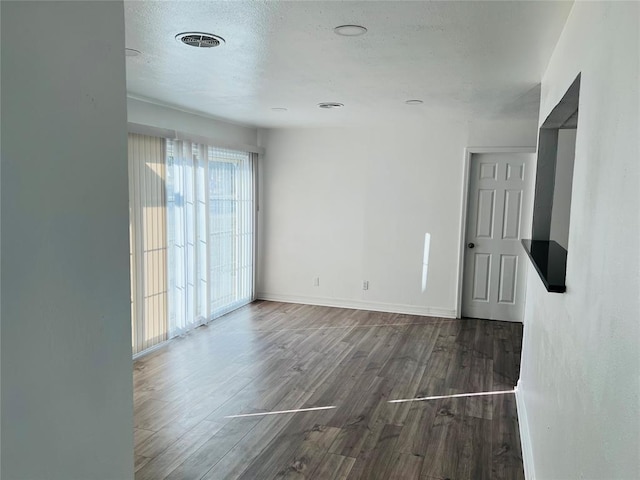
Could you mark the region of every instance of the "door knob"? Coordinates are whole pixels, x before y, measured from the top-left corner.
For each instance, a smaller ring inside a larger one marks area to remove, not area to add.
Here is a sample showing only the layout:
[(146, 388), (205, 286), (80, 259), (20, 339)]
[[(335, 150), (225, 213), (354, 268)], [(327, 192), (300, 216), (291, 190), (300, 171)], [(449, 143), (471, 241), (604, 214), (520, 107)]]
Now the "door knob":
[(476, 246), (475, 245), (474, 243), (468, 243), (468, 248), (472, 249)]

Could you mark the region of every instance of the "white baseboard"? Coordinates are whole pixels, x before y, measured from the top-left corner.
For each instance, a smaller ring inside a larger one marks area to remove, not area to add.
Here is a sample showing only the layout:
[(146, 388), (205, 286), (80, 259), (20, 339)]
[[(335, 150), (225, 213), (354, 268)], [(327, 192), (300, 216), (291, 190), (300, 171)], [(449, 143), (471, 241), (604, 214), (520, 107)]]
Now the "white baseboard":
[(377, 302), (370, 302), (355, 300), (320, 297), (313, 297), (264, 293), (259, 293), (255, 296), (260, 300), (277, 301), (277, 302), (303, 304), (363, 310), (424, 316), (444, 318), (456, 318), (456, 314), (455, 309), (448, 309), (399, 304), (392, 304)]
[(522, 391), (520, 388), (520, 381), (518, 381), (515, 395), (516, 399), (519, 430), (525, 477), (526, 480), (535, 480), (535, 473), (533, 459), (533, 455), (531, 439), (527, 414)]

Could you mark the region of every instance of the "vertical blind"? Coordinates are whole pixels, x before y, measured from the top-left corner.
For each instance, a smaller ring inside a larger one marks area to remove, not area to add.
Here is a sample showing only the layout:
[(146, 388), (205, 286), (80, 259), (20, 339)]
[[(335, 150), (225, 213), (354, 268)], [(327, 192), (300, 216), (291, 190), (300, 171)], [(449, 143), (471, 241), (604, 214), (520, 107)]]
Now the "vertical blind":
[(165, 191), (166, 169), (164, 158), (165, 142), (160, 138), (134, 134), (130, 134), (128, 151), (129, 163), (130, 233), (131, 299), (132, 333), (132, 347), (134, 355), (168, 339), (167, 292), (167, 271), (166, 200)]
[(256, 154), (218, 148), (193, 142), (164, 139), (131, 134), (129, 140), (131, 235), (132, 321), (134, 354), (194, 327), (216, 318), (253, 300), (255, 239), (254, 232), (255, 215), (254, 184)]
[(175, 335), (188, 328), (207, 322), (251, 301), (253, 297), (254, 231), (254, 157), (249, 153), (222, 149), (186, 141), (167, 140), (167, 162), (168, 168), (167, 185), (169, 284), (169, 314), (170, 334)]

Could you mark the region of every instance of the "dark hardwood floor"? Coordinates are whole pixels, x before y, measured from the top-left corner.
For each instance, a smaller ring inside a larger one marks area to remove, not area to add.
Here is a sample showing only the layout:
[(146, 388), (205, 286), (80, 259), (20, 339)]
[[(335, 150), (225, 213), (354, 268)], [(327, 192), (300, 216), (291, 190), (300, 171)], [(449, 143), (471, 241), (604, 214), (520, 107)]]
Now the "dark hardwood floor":
[[(475, 320), (455, 320), (270, 302), (256, 302), (170, 343), (134, 363), (136, 480), (247, 479), (474, 479), (518, 480), (524, 479), (514, 394), (506, 394), (393, 403), (388, 400), (513, 389), (518, 378), (522, 331), (521, 324)], [(337, 408), (305, 412), (228, 418), (234, 415), (328, 406)]]

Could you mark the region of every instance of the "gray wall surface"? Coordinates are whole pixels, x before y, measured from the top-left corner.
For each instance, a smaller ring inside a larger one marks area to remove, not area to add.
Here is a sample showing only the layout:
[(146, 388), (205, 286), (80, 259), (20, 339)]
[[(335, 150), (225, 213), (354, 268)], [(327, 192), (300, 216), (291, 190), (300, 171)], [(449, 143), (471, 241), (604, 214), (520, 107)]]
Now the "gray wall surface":
[(128, 207), (124, 13), (122, 1), (96, 2), (1, 2), (1, 100), (2, 104), (1, 265), (1, 476), (3, 480), (133, 479), (133, 427), (128, 225)]

